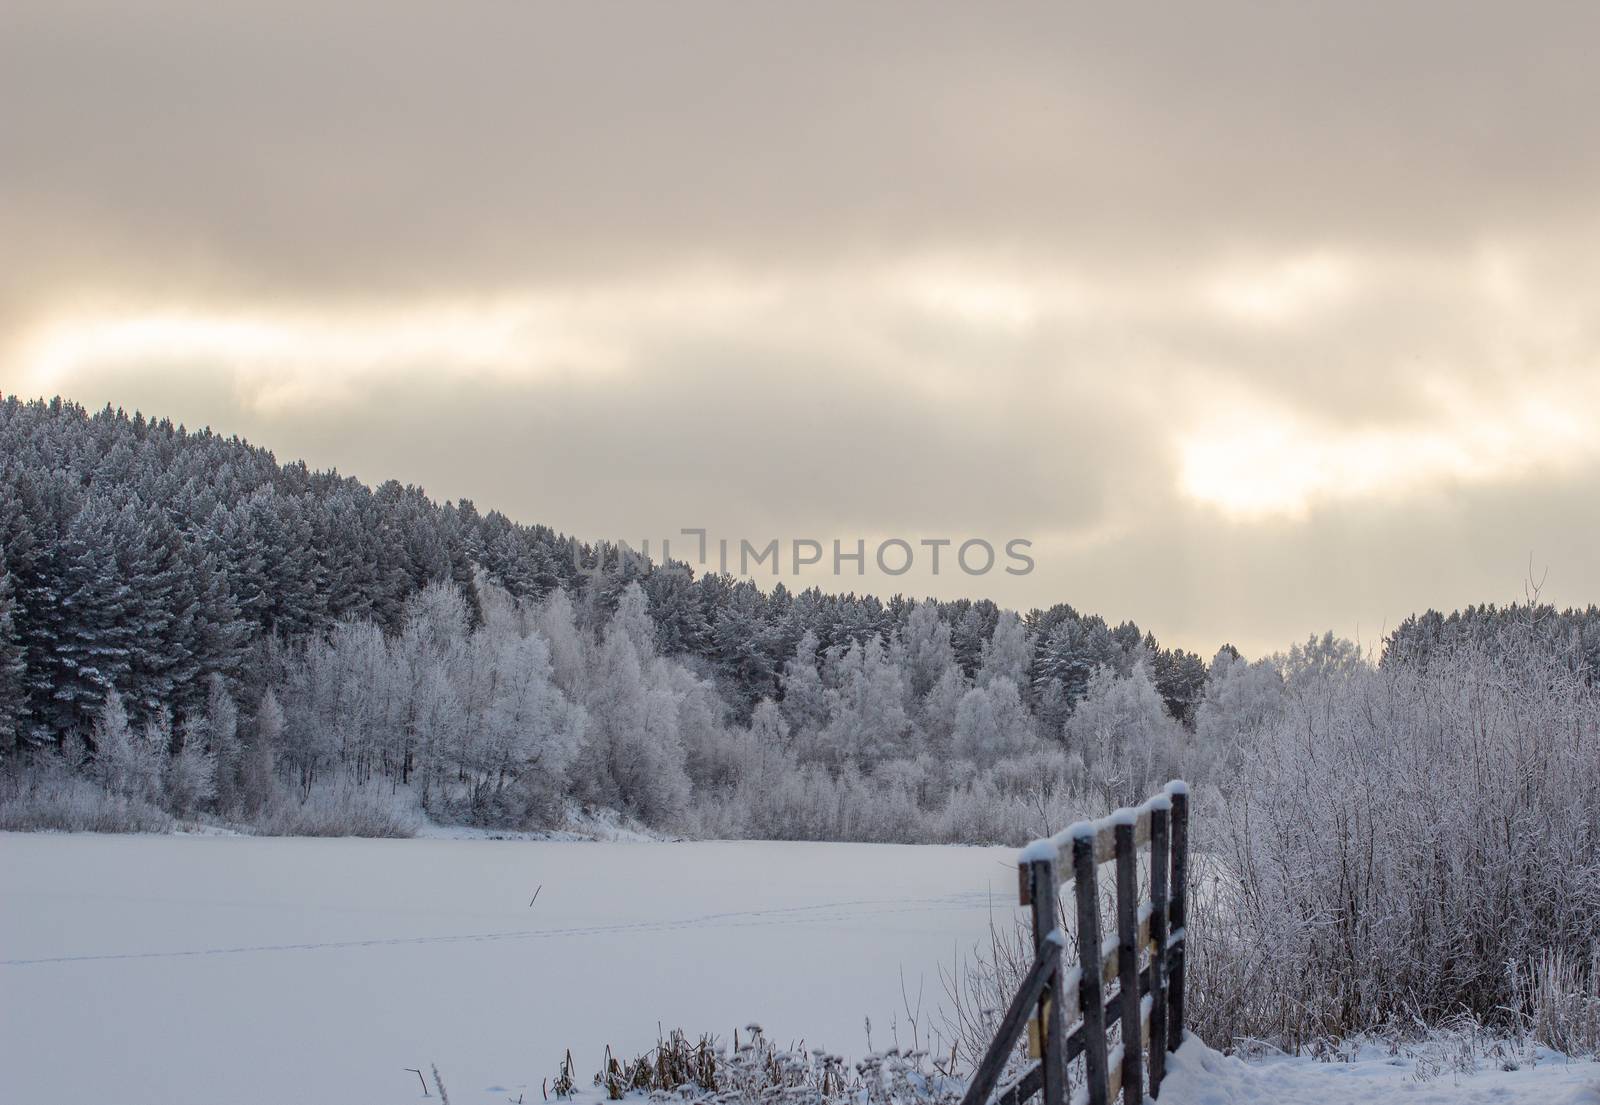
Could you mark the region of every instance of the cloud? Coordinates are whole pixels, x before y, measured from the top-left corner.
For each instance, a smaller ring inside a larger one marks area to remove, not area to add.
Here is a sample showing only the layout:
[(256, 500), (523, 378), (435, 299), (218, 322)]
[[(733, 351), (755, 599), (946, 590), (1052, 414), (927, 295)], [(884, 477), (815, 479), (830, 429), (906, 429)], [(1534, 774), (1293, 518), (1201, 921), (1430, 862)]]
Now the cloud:
[(1295, 409), (1274, 409), (1241, 401), (1218, 410), (1179, 438), (1179, 486), (1186, 496), (1237, 521), (1277, 515), (1302, 520), (1318, 505), (1330, 501), (1380, 501), (1393, 504), (1476, 485), (1512, 486), (1540, 478), (1589, 471), (1600, 457), (1600, 395), (1589, 381), (1574, 378), (1542, 394), (1479, 395), (1454, 393), (1441, 383), (1433, 417), (1393, 426), (1333, 427)]
[(904, 11), (829, 3), (782, 9), (702, 2), (659, 7), (284, 3), (241, 13), (183, 1), (156, 11), (25, 2), (8, 6), (0, 42), (0, 240), (0, 387), (131, 406), (250, 435), (279, 452), (379, 480), (393, 476), (589, 536), (644, 537), (702, 524), (749, 536), (1027, 536), (1038, 541), (1040, 569), (1027, 579), (866, 579), (847, 586), (988, 594), (1022, 606), (1060, 601), (1139, 620), (1196, 648), (1404, 616), (1412, 606), (1503, 597), (1540, 547), (1578, 595), (1600, 579), (1560, 512), (1596, 488), (1600, 411), (1600, 149), (1586, 140), (1600, 76), (1589, 55), (1600, 13), (1583, 8), (1212, 5), (1199, 15), (1026, 3), (1001, 12), (945, 4)]

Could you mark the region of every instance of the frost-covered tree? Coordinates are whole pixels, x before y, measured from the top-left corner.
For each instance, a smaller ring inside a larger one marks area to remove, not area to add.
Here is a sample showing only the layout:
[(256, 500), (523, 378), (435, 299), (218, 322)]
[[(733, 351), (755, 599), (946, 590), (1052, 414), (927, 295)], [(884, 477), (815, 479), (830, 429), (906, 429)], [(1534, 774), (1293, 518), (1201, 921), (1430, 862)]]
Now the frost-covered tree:
[(900, 635), (903, 644), (909, 691), (917, 699), (923, 698), (955, 663), (950, 627), (940, 616), (936, 605), (932, 601), (912, 604)]
[(1313, 634), (1304, 644), (1294, 644), (1281, 662), (1285, 680), (1292, 690), (1307, 690), (1319, 684), (1325, 685), (1345, 678), (1362, 668), (1364, 663), (1359, 647), (1348, 640), (1336, 637), (1330, 630), (1319, 638)]
[(197, 716), (185, 723), (178, 737), (178, 749), (163, 760), (161, 784), (166, 806), (174, 814), (181, 817), (192, 816), (214, 799), (216, 792), (215, 762), (206, 746), (206, 722)]
[(1028, 671), (1033, 658), (1032, 647), (1026, 628), (1019, 617), (1011, 610), (1000, 615), (992, 634), (983, 649), (978, 681), (980, 686), (986, 686), (998, 679), (1009, 680), (1015, 688), (1026, 685)]
[[(1200, 1006), (1201, 1028), (1286, 1040), (1358, 1033), (1402, 1016), (1426, 1021), (1473, 1013), (1518, 1024), (1535, 963), (1557, 954), (1569, 962), (1585, 962), (1600, 931), (1594, 812), (1600, 805), (1600, 697), (1567, 655), (1551, 650), (1537, 612), (1525, 609), (1495, 616), (1493, 627), (1372, 666), (1350, 644), (1324, 635), (1283, 658), (1290, 679), (1276, 718), (1266, 720), (1240, 765), (1231, 800), (1217, 803), (1212, 839), (1233, 886), (1190, 922), (1213, 984), (1205, 989), (1231, 997)], [(1569, 984), (1579, 1018), (1585, 1008), (1577, 980)]]
[(274, 768), (275, 750), (282, 738), (284, 716), (275, 693), (269, 688), (263, 695), (254, 720), (242, 745), (239, 775), (239, 800), (242, 811), (246, 816), (256, 816), (270, 803), (274, 790)]
[(1016, 686), (1008, 677), (994, 677), (988, 684), (972, 688), (961, 699), (956, 712), (953, 736), (955, 754), (982, 766), (988, 766), (1003, 758), (1027, 751), (1035, 739), (1032, 719), (1021, 699)]
[(864, 642), (854, 643), (837, 658), (834, 668), (835, 685), (827, 691), (830, 720), (817, 741), (823, 759), (837, 766), (851, 760), (858, 765), (871, 765), (905, 752), (912, 726), (904, 705), (906, 694), (902, 669), (892, 662), (877, 637), (867, 637)]
[(403, 704), (397, 709), (401, 722), (391, 733), (386, 743), (402, 764), (402, 777), (409, 779), (414, 771), (420, 777), (424, 806), (430, 806), (447, 770), (441, 755), (455, 740), (465, 717), (458, 688), (450, 676), (459, 669), (467, 632), (468, 608), (460, 593), (450, 584), (434, 583), (426, 587), (407, 604), (398, 642), (389, 654), (403, 690)]
[(657, 643), (663, 653), (669, 655), (685, 653), (704, 655), (711, 643), (711, 628), (701, 601), (701, 596), (686, 565), (674, 564), (649, 574), (643, 582), (652, 618), (655, 623)]
[(585, 718), (582, 709), (568, 702), (553, 684), (548, 642), (536, 633), (525, 632), (517, 609), (501, 601), (510, 597), (489, 585), (483, 589), (484, 623), (468, 644), (468, 666), (480, 673), (475, 681), (485, 685), (481, 719), (464, 732), (462, 747), (454, 757), (461, 775), (469, 781), (468, 803), (474, 820), (551, 823), (566, 791), (567, 772), (582, 737)]
[(242, 748), (238, 733), (238, 709), (222, 675), (215, 672), (208, 682), (207, 706), (204, 721), (204, 730), (209, 743), (214, 769), (216, 802), (219, 810), (228, 815), (236, 813), (240, 807)]
[(589, 663), (589, 649), (576, 626), (575, 611), (570, 598), (565, 591), (556, 590), (540, 606), (534, 618), (535, 630), (546, 640), (550, 653), (553, 679), (558, 687), (570, 697), (576, 699), (582, 695)]
[(770, 699), (763, 699), (752, 712), (750, 735), (757, 746), (781, 749), (787, 747), (790, 735), (790, 726), (779, 706)]
[(654, 625), (649, 614), (647, 597), (642, 587), (636, 582), (632, 582), (623, 590), (608, 627), (608, 633), (617, 632), (626, 636), (642, 663), (647, 663), (654, 658), (657, 652)]
[(101, 786), (112, 793), (127, 794), (134, 790), (137, 770), (134, 736), (121, 696), (113, 689), (106, 692), (92, 729), (93, 752), (92, 775)]
[[(1196, 739), (1198, 744), (1215, 750), (1231, 768), (1238, 768), (1262, 734), (1280, 723), (1286, 708), (1286, 688), (1279, 666), (1268, 660), (1248, 662), (1235, 651), (1223, 650), (1218, 653), (1211, 666), (1204, 697), (1196, 716)], [(1229, 778), (1234, 772), (1224, 771), (1223, 778)]]
[(584, 703), (590, 718), (586, 741), (579, 758), (577, 777), (594, 801), (614, 801), (645, 819), (664, 823), (679, 812), (688, 798), (689, 784), (677, 721), (677, 696), (671, 688), (651, 681), (647, 656), (641, 656), (642, 632), (642, 592), (635, 584), (625, 593), (617, 615), (606, 625), (590, 676)]
[(920, 701), (917, 722), (921, 730), (928, 751), (936, 756), (951, 752), (958, 708), (969, 687), (958, 664), (951, 662)]
[(162, 801), (164, 777), (167, 763), (172, 753), (174, 740), (171, 714), (163, 708), (145, 722), (143, 726), (134, 730), (131, 740), (131, 764), (124, 790), (130, 797), (154, 803)]
[(1120, 676), (1112, 668), (1101, 668), (1092, 676), (1087, 692), (1065, 725), (1067, 746), (1081, 757), (1110, 805), (1124, 805), (1140, 802), (1145, 794), (1169, 778), (1181, 776), (1186, 742), (1181, 727), (1170, 717), (1144, 663), (1138, 663), (1128, 676)]
[(682, 697), (664, 682), (654, 681), (648, 688), (645, 701), (644, 724), (632, 740), (613, 743), (613, 767), (626, 804), (648, 823), (671, 826), (689, 802), (691, 785), (686, 771), (679, 716)]
[(817, 634), (808, 628), (800, 638), (794, 654), (785, 667), (781, 683), (782, 695), (781, 709), (789, 727), (795, 733), (816, 733), (826, 724), (828, 709), (826, 691), (822, 683), (816, 660), (819, 644)]
[(728, 707), (711, 680), (702, 678), (682, 665), (665, 658), (659, 658), (652, 664), (651, 677), (656, 684), (671, 690), (677, 704), (677, 728), (685, 759), (685, 769), (695, 788), (715, 788), (730, 782), (740, 770), (739, 759), (744, 755), (749, 733), (735, 732), (727, 723)]

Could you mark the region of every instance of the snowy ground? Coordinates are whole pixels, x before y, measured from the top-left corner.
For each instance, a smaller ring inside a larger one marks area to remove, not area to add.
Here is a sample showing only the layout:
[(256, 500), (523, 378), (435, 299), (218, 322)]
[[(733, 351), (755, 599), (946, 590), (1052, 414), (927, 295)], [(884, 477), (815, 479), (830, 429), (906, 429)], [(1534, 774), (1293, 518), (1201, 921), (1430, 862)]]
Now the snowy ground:
[(922, 985), (925, 1015), (941, 996), (937, 968), (985, 935), (991, 905), (1004, 914), (1016, 908), (1013, 849), (750, 843), (581, 843), (429, 839), (384, 841), (0, 833), (0, 1099), (21, 1103), (388, 1105), (422, 1099), (413, 1069), (437, 1063), (457, 1105), (537, 1096), (569, 1046), (584, 1078), (598, 1068), (605, 1043), (632, 1054), (654, 1044), (658, 1025), (721, 1034), (758, 1019), (779, 1042), (799, 1038), (857, 1057), (866, 1051), (862, 1017), (872, 1016), (876, 1048), (890, 1046), (890, 1022), (901, 1010), (900, 971), (914, 1000)]
[(1377, 1047), (1362, 1048), (1350, 1062), (1321, 1062), (1306, 1058), (1278, 1057), (1247, 1062), (1217, 1054), (1191, 1039), (1172, 1060), (1160, 1097), (1161, 1105), (1376, 1105), (1389, 1102), (1418, 1105), (1600, 1105), (1600, 1063), (1569, 1060), (1545, 1049), (1518, 1057), (1518, 1070), (1502, 1070), (1503, 1061), (1479, 1056), (1465, 1063), (1454, 1063), (1450, 1044), (1395, 1056)]
[[(585, 1083), (607, 1042), (628, 1055), (652, 1045), (659, 1025), (723, 1034), (755, 1018), (779, 1044), (801, 1038), (856, 1057), (866, 1052), (862, 1016), (873, 1017), (875, 1047), (889, 1047), (895, 1018), (907, 1043), (900, 985), (923, 990), (925, 1025), (941, 997), (937, 968), (984, 936), (992, 907), (1003, 916), (1015, 907), (1012, 849), (737, 843), (582, 843), (447, 839), (385, 841), (0, 834), (0, 1100), (35, 1105), (110, 1103), (117, 1105), (393, 1105), (424, 1100), (412, 1068), (438, 1063), (456, 1105), (542, 1100), (539, 1088), (569, 1046)], [(1174, 1060), (1161, 1105), (1362, 1105), (1384, 1101), (1428, 1105), (1600, 1105), (1600, 1066), (1527, 1050), (1508, 1056), (1469, 1057), (1449, 1042), (1398, 1056), (1370, 1046), (1341, 1064), (1279, 1058), (1243, 1063), (1190, 1043)]]

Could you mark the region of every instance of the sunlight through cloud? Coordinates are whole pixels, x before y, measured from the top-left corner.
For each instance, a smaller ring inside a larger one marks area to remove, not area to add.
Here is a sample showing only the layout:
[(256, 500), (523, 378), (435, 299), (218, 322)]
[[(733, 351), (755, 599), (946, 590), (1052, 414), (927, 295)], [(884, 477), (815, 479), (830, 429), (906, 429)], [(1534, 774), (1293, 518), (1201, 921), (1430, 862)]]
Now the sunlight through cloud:
[(1585, 406), (1542, 396), (1441, 405), (1434, 423), (1345, 427), (1323, 424), (1299, 412), (1241, 403), (1214, 415), (1178, 439), (1178, 487), (1184, 496), (1236, 520), (1303, 519), (1319, 503), (1364, 499), (1395, 500), (1449, 484), (1489, 484), (1515, 481), (1542, 472), (1560, 472), (1594, 460), (1600, 452), (1594, 419), (1581, 413)]

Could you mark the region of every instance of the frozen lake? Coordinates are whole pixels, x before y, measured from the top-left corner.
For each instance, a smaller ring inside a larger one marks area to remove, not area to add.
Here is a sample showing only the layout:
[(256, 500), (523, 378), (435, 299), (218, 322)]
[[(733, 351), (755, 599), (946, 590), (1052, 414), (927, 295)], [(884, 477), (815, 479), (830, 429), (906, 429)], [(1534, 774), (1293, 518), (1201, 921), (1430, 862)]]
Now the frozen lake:
[(903, 1020), (901, 975), (914, 1002), (920, 986), (925, 1024), (944, 997), (938, 971), (985, 938), (991, 913), (1007, 919), (1015, 913), (1015, 850), (804, 843), (574, 843), (426, 839), (393, 841), (0, 834), (0, 1043), (7, 1100), (148, 1105), (381, 1105), (422, 1100), (414, 1069), (437, 1063), (455, 1104), (533, 1100), (570, 1046), (583, 1080), (598, 1069), (605, 1044), (629, 1055), (653, 1045), (659, 1026), (720, 1035), (755, 1019), (779, 1042), (799, 1039), (856, 1057), (866, 1050), (863, 1019), (871, 1016), (875, 1047), (889, 1047), (891, 1021)]

